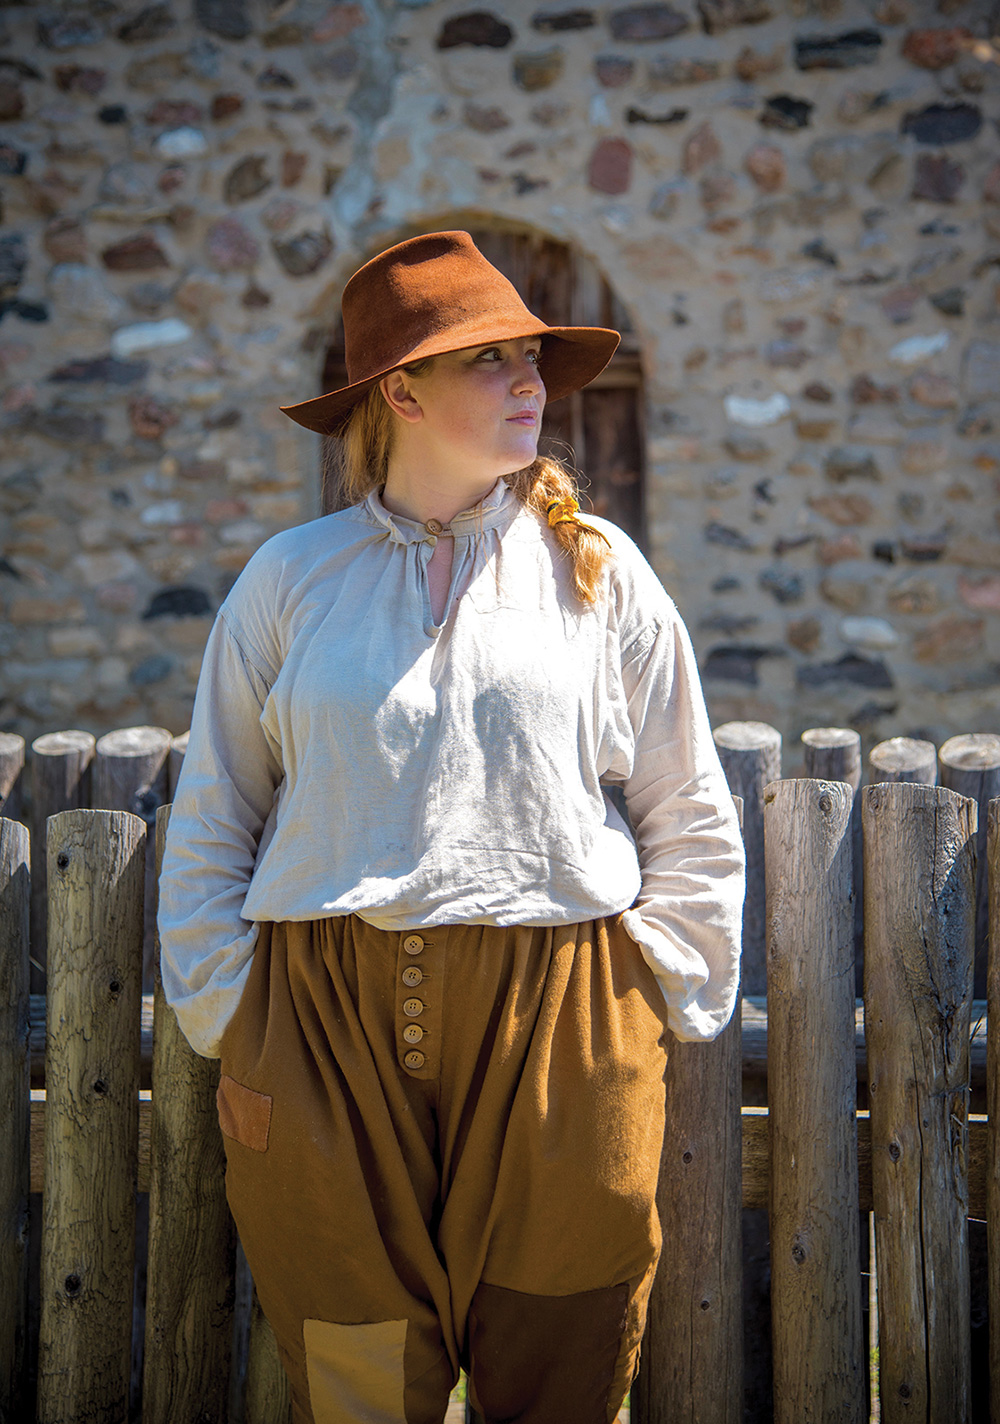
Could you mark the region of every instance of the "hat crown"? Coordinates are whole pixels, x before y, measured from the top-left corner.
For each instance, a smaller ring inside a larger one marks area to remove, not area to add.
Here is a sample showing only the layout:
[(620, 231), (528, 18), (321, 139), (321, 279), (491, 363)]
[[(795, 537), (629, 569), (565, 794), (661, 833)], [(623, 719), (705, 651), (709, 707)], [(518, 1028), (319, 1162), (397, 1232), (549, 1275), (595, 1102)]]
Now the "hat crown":
[(520, 338), (541, 337), (540, 371), (549, 403), (583, 387), (604, 369), (619, 341), (618, 333), (606, 328), (550, 327), (527, 308), (512, 283), (485, 258), (466, 231), (456, 230), (422, 235), (407, 239), (370, 260), (353, 275), (345, 287), (342, 300), (347, 385), (281, 409), (300, 425), (323, 434), (337, 433), (355, 405), (384, 376), (409, 363), (440, 354)]
[[(545, 326), (530, 312), (511, 283), (479, 251), (466, 231), (450, 231), (413, 237), (375, 257), (356, 272), (345, 287), (342, 301), (347, 372), (352, 383), (428, 354), (437, 353), (491, 339), (503, 339), (508, 332), (530, 333), (532, 325), (541, 332)], [(484, 319), (493, 334), (483, 337)]]

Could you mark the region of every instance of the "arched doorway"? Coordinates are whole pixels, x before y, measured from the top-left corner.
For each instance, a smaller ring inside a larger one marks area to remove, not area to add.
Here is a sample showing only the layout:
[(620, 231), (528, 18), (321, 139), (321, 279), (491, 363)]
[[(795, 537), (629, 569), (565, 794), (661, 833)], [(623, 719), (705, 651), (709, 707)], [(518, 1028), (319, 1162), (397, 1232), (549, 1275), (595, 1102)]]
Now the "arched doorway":
[[(622, 332), (622, 343), (606, 371), (588, 387), (546, 409), (540, 447), (580, 470), (584, 494), (594, 511), (622, 526), (641, 547), (645, 544), (643, 403), (642, 374), (638, 346), (628, 315), (594, 262), (572, 247), (533, 231), (468, 227), (482, 253), (510, 279), (530, 309), (550, 325), (583, 325), (612, 327)], [(339, 319), (330, 337), (323, 373), (322, 390), (333, 389), (347, 382), (342, 325)], [(324, 513), (339, 506), (336, 488), (324, 478)], [(324, 456), (325, 471), (332, 467), (334, 442), (327, 440)]]

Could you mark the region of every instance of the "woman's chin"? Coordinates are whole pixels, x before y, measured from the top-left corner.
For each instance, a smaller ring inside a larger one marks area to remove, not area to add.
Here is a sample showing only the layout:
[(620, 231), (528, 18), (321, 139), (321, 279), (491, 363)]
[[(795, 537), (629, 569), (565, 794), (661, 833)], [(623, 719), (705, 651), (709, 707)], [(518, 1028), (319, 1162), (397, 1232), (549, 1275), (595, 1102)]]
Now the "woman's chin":
[(532, 431), (532, 438), (516, 442), (511, 452), (511, 468), (505, 473), (512, 473), (526, 468), (532, 464), (537, 457), (538, 438)]

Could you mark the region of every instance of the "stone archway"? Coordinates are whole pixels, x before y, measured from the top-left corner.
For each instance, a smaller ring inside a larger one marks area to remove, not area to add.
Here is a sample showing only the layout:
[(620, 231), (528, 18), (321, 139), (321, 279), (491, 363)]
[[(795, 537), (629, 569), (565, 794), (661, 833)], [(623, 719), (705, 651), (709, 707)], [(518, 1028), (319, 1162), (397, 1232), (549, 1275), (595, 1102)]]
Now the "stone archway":
[[(596, 264), (576, 248), (536, 231), (467, 224), (479, 248), (510, 279), (532, 311), (551, 325), (610, 326), (622, 332), (622, 343), (607, 370), (590, 386), (545, 410), (540, 448), (580, 470), (586, 504), (624, 528), (642, 547), (645, 543), (645, 471), (643, 417), (644, 402), (642, 370), (638, 344), (627, 313)], [(322, 377), (322, 390), (332, 389), (347, 382), (342, 327), (339, 317), (330, 337)], [(324, 477), (324, 513), (339, 506), (339, 500), (331, 479)], [(333, 441), (325, 441), (324, 470), (332, 468)]]

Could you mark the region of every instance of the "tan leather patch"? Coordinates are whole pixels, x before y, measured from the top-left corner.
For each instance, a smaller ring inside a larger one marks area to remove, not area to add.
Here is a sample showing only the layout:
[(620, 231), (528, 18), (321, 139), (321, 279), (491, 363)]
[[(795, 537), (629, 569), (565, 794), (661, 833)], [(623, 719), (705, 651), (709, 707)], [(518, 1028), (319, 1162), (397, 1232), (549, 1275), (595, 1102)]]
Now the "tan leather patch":
[(310, 1398), (315, 1424), (357, 1424), (362, 1419), (368, 1424), (407, 1424), (404, 1409), (404, 1355), (407, 1321), (399, 1320), (349, 1325), (336, 1324), (306, 1318), (303, 1323), (303, 1342), (305, 1347)]
[(223, 1073), (217, 1091), (217, 1106), (221, 1130), (227, 1136), (255, 1151), (264, 1152), (267, 1147), (273, 1098), (251, 1089)]

